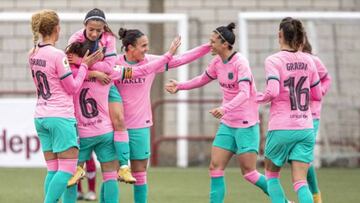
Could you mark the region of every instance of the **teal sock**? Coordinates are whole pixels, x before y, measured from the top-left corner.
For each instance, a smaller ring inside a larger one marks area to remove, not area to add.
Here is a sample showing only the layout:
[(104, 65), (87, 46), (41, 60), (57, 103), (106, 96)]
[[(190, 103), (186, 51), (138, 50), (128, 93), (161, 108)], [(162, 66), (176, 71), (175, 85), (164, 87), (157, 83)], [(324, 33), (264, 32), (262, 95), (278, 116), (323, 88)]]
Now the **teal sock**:
[(76, 184), (72, 186), (67, 188), (63, 194), (62, 197), (62, 203), (76, 203), (77, 199), (77, 189), (78, 185)]
[(57, 171), (48, 171), (44, 182), (44, 192), (45, 196), (46, 196), (48, 189), (50, 183), (52, 179), (53, 178)]
[(264, 175), (261, 175), (259, 179), (255, 184), (255, 185), (261, 189), (264, 193), (268, 195), (267, 184), (267, 183), (266, 179)]
[(302, 186), (297, 192), (297, 196), (298, 196), (299, 203), (313, 203), (313, 198), (308, 186), (306, 185)]
[(57, 171), (56, 173), (49, 184), (47, 194), (46, 194), (44, 203), (51, 203), (58, 202), (59, 199), (66, 189), (68, 180), (72, 177), (72, 174), (62, 171)]
[(119, 189), (118, 182), (115, 180), (109, 180), (105, 182), (103, 182), (103, 194), (104, 202), (109, 203), (118, 203), (119, 201)]
[(285, 201), (285, 197), (283, 189), (278, 178), (272, 178), (267, 180), (267, 185), (268, 193), (270, 197), (272, 203), (284, 203)]
[(129, 143), (127, 142), (120, 142), (116, 141), (114, 142), (115, 146), (116, 152), (119, 162), (120, 166), (124, 165), (128, 165), (129, 155)]
[[(262, 189), (265, 194), (269, 196), (268, 192), (267, 183), (266, 177), (263, 175), (261, 175), (259, 179), (255, 184), (257, 186)], [(287, 203), (288, 201), (288, 200), (285, 196), (285, 201), (283, 202)]]
[(142, 184), (144, 185), (134, 185), (134, 199), (135, 203), (146, 203), (147, 201), (147, 190), (148, 192), (147, 184)]
[(317, 177), (316, 173), (315, 168), (312, 164), (309, 168), (307, 176), (307, 180), (309, 187), (310, 190), (312, 194), (314, 194), (319, 193), (319, 189), (318, 184)]
[(210, 194), (210, 202), (213, 203), (223, 203), (226, 191), (225, 181), (224, 176), (220, 176), (222, 177), (211, 177), (211, 183)]
[(101, 184), (100, 197), (100, 203), (105, 203), (104, 194), (104, 184)]

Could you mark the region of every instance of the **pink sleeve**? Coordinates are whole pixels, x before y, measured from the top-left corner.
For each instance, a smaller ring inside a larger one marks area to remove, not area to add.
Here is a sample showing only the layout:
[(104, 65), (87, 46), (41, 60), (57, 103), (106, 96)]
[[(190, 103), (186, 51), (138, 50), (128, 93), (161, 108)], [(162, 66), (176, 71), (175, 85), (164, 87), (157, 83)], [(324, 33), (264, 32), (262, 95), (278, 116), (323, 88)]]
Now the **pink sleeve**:
[(331, 78), (326, 67), (323, 63), (319, 58), (315, 56), (315, 60), (314, 61), (317, 68), (318, 74), (320, 79), (322, 91), (322, 95), (324, 96), (328, 91), (330, 89), (331, 83)]
[(70, 65), (65, 54), (59, 54), (55, 60), (56, 70), (59, 77), (62, 85), (67, 93), (69, 94), (73, 94), (77, 92), (81, 86), (85, 78), (87, 73), (87, 69), (86, 64), (81, 64), (81, 65), (78, 72), (76, 78), (72, 77), (72, 72), (70, 66)]
[(194, 78), (185, 82), (179, 82), (177, 85), (177, 89), (180, 90), (188, 90), (204, 86), (205, 85), (212, 81), (213, 79), (210, 78), (206, 72), (201, 75)]
[(332, 79), (331, 80), (331, 76), (327, 73), (326, 75), (321, 78), (320, 78), (322, 90), (322, 94), (323, 96), (326, 95), (330, 88)]
[(74, 42), (83, 41), (84, 39), (83, 32), (85, 31), (83, 30), (83, 29), (76, 32), (70, 37), (68, 41), (68, 45), (69, 45)]
[(169, 53), (167, 53), (157, 59), (153, 60), (148, 63), (142, 65), (131, 67), (127, 67), (115, 65), (114, 72), (113, 70), (111, 76), (113, 80), (122, 79), (129, 79), (148, 75), (156, 72), (172, 59), (172, 55)]
[(109, 36), (107, 41), (106, 48), (106, 52), (103, 60), (97, 62), (89, 68), (92, 70), (95, 70), (103, 72), (109, 74), (111, 73), (116, 61), (116, 40), (114, 36)]
[(193, 49), (189, 50), (184, 53), (183, 54), (174, 56), (174, 58), (167, 64), (167, 68), (175, 68), (185, 64), (187, 64), (201, 57), (202, 57), (208, 53), (210, 53), (209, 52), (211, 48), (209, 44), (204, 44), (200, 46)]
[(177, 86), (177, 89), (180, 90), (187, 90), (197, 88), (203, 86), (216, 79), (217, 77), (216, 71), (214, 65), (216, 60), (214, 59), (213, 59), (208, 66), (206, 70), (203, 74), (185, 82), (179, 82)]
[(71, 69), (73, 77), (76, 77), (79, 71), (79, 68), (75, 65), (74, 64), (70, 64)]
[(86, 64), (81, 64), (77, 73), (77, 75), (74, 79), (74, 77), (66, 77), (61, 80), (61, 83), (65, 90), (68, 94), (73, 94), (77, 93), (82, 85), (87, 73), (87, 71)]
[(322, 89), (319, 77), (317, 72), (316, 69), (312, 72), (312, 74), (310, 80), (310, 84), (311, 84), (310, 88), (311, 94), (311, 100), (316, 101), (321, 101), (322, 97)]
[(274, 79), (271, 79), (267, 81), (266, 89), (265, 89), (264, 93), (262, 93), (258, 92), (257, 95), (256, 101), (259, 103), (266, 103), (270, 102), (279, 95), (280, 89), (280, 85), (279, 81)]
[(258, 103), (266, 103), (271, 101), (279, 95), (280, 91), (280, 75), (277, 68), (279, 62), (276, 62), (270, 58), (269, 58), (265, 61), (266, 81), (267, 81), (266, 88), (264, 92), (265, 93), (258, 93), (256, 99)]

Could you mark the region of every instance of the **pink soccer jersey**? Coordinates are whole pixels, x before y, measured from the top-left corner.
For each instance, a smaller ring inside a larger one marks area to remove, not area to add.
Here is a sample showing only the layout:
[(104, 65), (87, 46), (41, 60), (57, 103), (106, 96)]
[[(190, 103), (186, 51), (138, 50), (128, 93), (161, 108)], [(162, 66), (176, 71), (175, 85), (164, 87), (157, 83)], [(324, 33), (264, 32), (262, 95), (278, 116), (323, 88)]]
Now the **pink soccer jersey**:
[[(152, 69), (146, 76), (138, 77), (132, 79), (116, 80), (115, 84), (121, 95), (123, 100), (125, 121), (127, 128), (133, 129), (149, 127), (153, 124), (152, 121), (152, 116), (150, 96), (150, 92), (151, 86), (156, 75), (156, 73), (163, 72), (168, 68), (174, 68), (179, 66), (190, 62), (196, 59), (201, 57), (206, 54), (210, 51), (210, 45), (203, 45), (186, 52), (178, 56), (174, 56), (169, 62), (166, 66), (162, 65)], [(124, 55), (119, 55), (118, 59), (116, 64), (120, 66), (130, 66), (134, 67), (143, 65), (155, 60), (159, 58), (159, 56), (151, 55), (146, 55), (143, 61), (135, 64), (131, 64), (127, 62)]]
[(66, 56), (64, 52), (50, 45), (39, 45), (39, 48), (33, 53), (29, 53), (29, 62), (32, 73), (32, 75), (37, 91), (38, 98), (35, 111), (35, 118), (48, 117), (53, 117), (74, 118), (74, 111), (73, 98), (72, 94), (76, 92), (80, 87), (86, 75), (86, 67), (80, 66), (79, 74), (74, 80), (71, 75), (72, 73)]
[(312, 117), (310, 107), (310, 99), (317, 100), (321, 100), (321, 88), (319, 79), (314, 62), (307, 54), (300, 52), (281, 51), (270, 56), (265, 60), (265, 64), (267, 84), (264, 94), (259, 94), (258, 101), (259, 103), (271, 102), (269, 123), (268, 130), (288, 130), (309, 129), (313, 128)]
[(188, 81), (178, 83), (177, 88), (180, 90), (186, 90), (191, 89), (205, 85), (213, 80), (217, 79), (221, 88), (223, 95), (223, 99), (221, 108), (224, 110), (224, 115), (221, 119), (221, 122), (231, 127), (238, 128), (244, 128), (252, 126), (259, 122), (258, 109), (258, 105), (256, 102), (256, 88), (252, 74), (247, 59), (238, 53), (234, 53), (226, 63), (223, 62), (221, 58), (217, 56), (212, 60), (204, 73), (200, 76)]
[[(116, 58), (116, 38), (111, 34), (107, 32), (104, 32), (100, 37), (99, 41), (98, 39), (99, 46), (104, 47), (106, 47), (105, 58), (101, 61), (96, 62), (93, 66), (89, 67), (91, 71), (92, 70), (102, 70), (102, 72), (109, 73), (111, 72), (115, 64)], [(68, 42), (68, 44), (70, 44), (74, 42), (84, 42), (86, 39), (85, 33), (85, 29), (81, 29), (73, 34), (70, 38)]]
[[(111, 84), (103, 85), (98, 81), (94, 77), (89, 79), (85, 79), (83, 84), (78, 93), (74, 95), (74, 99), (73, 101), (75, 108), (75, 114), (78, 124), (77, 128), (80, 136), (82, 138), (97, 136), (107, 133), (112, 132), (113, 128), (111, 120), (109, 115), (108, 102), (108, 96)], [(76, 76), (77, 69), (72, 67), (73, 71)]]
[[(101, 135), (113, 131), (112, 123), (109, 115), (108, 106), (108, 96), (111, 84), (103, 85), (94, 78), (86, 79), (83, 84), (80, 91), (74, 97), (75, 113), (78, 123), (78, 129), (81, 138)], [(172, 55), (170, 53), (166, 53), (161, 57), (146, 64), (140, 65), (132, 68), (118, 65), (114, 67), (110, 74), (111, 79), (120, 81), (129, 80), (134, 77), (144, 76), (150, 73), (157, 71), (158, 67), (163, 67), (172, 59)], [(75, 76), (78, 69), (72, 67)]]
[[(312, 58), (315, 64), (320, 81), (322, 91), (322, 95), (325, 96), (329, 89), (331, 84), (331, 78), (326, 67), (318, 57), (314, 55), (311, 55), (309, 54)], [(310, 105), (313, 118), (314, 119), (320, 119), (322, 105), (322, 101), (317, 101), (311, 100), (311, 105)]]

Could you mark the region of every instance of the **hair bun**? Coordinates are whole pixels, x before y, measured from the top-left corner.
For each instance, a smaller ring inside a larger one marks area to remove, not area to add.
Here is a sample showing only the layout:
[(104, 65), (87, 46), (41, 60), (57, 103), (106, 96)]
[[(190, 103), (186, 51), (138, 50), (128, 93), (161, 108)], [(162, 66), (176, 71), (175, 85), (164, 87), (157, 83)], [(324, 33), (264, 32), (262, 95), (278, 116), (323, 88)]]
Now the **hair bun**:
[(229, 29), (232, 33), (234, 28), (235, 28), (235, 24), (236, 23), (232, 22), (226, 26), (228, 30)]
[(127, 31), (127, 29), (121, 27), (118, 32), (119, 38), (121, 41), (124, 37), (125, 38)]

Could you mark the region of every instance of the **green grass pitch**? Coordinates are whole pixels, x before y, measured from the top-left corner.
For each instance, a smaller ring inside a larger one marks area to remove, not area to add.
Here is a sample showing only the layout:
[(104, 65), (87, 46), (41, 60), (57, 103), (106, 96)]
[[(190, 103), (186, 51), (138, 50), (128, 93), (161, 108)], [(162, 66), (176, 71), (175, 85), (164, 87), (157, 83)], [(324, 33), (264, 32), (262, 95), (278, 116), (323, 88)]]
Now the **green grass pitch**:
[[(206, 168), (190, 168), (186, 169), (170, 168), (150, 168), (148, 175), (149, 192), (148, 203), (208, 203), (209, 184), (208, 171)], [(36, 169), (0, 168), (0, 203), (21, 203), (25, 202), (34, 203), (42, 202), (43, 198), (43, 180), (46, 172), (45, 169)], [(318, 170), (318, 175), (320, 184), (320, 188), (323, 195), (323, 202), (330, 203), (360, 202), (360, 169), (347, 169), (332, 168)], [(227, 188), (227, 193), (225, 202), (247, 203), (270, 202), (266, 196), (258, 189), (245, 181), (242, 177), (238, 168), (228, 168), (225, 173)], [(288, 197), (297, 202), (296, 195), (293, 191), (291, 181), (289, 169), (284, 169), (281, 174), (281, 182)], [(120, 183), (120, 203), (132, 203), (132, 186)], [(101, 175), (98, 174), (97, 185), (101, 180)], [(83, 181), (84, 185), (84, 189), (86, 189), (86, 181)]]

